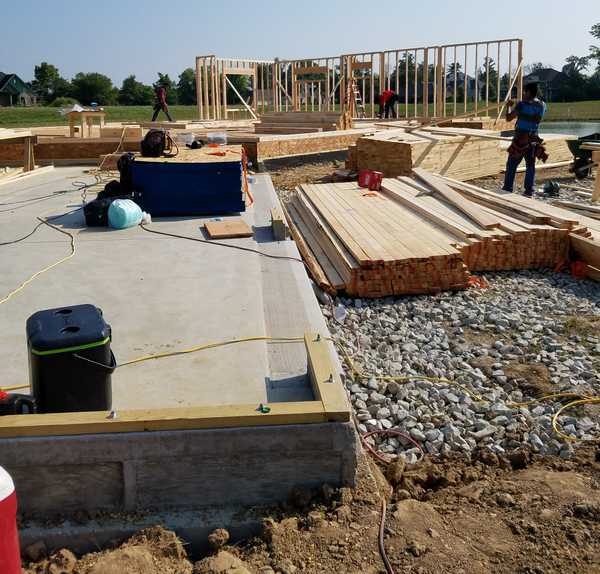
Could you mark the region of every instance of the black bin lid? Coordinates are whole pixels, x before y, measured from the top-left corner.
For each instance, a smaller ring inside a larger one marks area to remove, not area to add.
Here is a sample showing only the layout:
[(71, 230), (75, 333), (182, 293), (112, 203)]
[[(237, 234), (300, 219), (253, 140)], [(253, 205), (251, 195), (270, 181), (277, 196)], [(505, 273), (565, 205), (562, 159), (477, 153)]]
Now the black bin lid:
[(38, 354), (52, 354), (100, 346), (107, 343), (110, 339), (111, 331), (104, 319), (101, 310), (92, 304), (83, 304), (39, 311), (30, 316), (26, 324), (27, 339), (32, 351)]

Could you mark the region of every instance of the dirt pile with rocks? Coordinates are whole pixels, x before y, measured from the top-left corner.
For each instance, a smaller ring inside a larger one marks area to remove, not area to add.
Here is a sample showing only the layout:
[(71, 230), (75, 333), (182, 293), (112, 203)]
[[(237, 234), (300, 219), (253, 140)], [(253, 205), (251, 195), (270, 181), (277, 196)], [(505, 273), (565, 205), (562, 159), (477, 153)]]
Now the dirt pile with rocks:
[(210, 535), (212, 554), (193, 563), (178, 536), (159, 527), (143, 530), (119, 546), (77, 559), (69, 550), (62, 550), (27, 567), (25, 574), (373, 574), (386, 573), (378, 548), (382, 497), (388, 500), (383, 542), (395, 573), (507, 574), (592, 573), (600, 572), (600, 452), (591, 446), (579, 449), (571, 460), (540, 456), (525, 449), (501, 457), (483, 448), (470, 458), (457, 454), (408, 465), (401, 459), (384, 468), (362, 458), (356, 489), (332, 489), (326, 485), (314, 492), (296, 490), (287, 503), (265, 514), (261, 536), (231, 545), (228, 533), (222, 528)]

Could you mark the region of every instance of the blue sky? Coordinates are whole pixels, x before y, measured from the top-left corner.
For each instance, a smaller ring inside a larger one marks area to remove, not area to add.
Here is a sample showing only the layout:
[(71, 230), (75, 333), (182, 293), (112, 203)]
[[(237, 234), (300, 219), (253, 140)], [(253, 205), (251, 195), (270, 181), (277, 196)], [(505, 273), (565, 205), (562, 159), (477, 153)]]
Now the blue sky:
[(284, 58), (333, 56), (343, 53), (516, 37), (525, 39), (525, 62), (539, 61), (559, 68), (569, 54), (585, 55), (592, 40), (588, 32), (592, 24), (600, 21), (600, 0), (542, 0), (514, 3), (449, 0), (405, 0), (369, 2), (353, 0), (281, 0), (228, 1), (180, 0), (107, 0), (87, 2), (60, 0), (0, 0), (2, 39), (0, 46), (0, 71), (17, 73), (25, 80), (32, 79), (34, 65), (44, 60), (57, 66), (64, 77), (70, 78), (77, 72), (100, 72), (110, 76), (117, 85), (130, 73), (145, 82), (155, 81), (157, 71), (176, 77), (185, 67), (193, 67), (196, 55), (213, 53), (221, 57)]

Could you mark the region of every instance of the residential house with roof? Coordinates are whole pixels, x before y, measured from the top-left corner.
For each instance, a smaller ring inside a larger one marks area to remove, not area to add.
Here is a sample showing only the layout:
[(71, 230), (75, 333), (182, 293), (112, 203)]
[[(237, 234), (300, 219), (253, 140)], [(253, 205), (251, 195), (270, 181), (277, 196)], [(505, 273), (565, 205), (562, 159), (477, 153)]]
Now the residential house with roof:
[(567, 79), (566, 73), (550, 68), (540, 68), (529, 74), (524, 77), (524, 83), (537, 82), (543, 99), (550, 102), (560, 97), (561, 86)]
[(7, 74), (0, 72), (0, 106), (30, 106), (37, 103), (37, 98), (30, 85), (25, 82), (17, 75), (11, 73)]

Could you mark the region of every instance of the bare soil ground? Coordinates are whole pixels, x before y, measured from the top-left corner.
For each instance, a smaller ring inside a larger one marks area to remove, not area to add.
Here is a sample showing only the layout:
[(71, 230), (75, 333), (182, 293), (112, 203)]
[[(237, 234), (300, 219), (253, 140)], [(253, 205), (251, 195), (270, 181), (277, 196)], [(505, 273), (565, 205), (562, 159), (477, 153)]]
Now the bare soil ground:
[(455, 456), (444, 459), (427, 459), (409, 468), (398, 462), (383, 469), (362, 458), (357, 488), (334, 491), (325, 485), (319, 492), (295, 492), (288, 503), (265, 514), (263, 536), (223, 548), (226, 552), (192, 565), (176, 535), (158, 527), (140, 532), (118, 548), (87, 555), (78, 560), (66, 550), (48, 559), (28, 566), (26, 574), (168, 574), (235, 573), (378, 574), (386, 571), (377, 549), (382, 497), (387, 497), (388, 504), (383, 543), (396, 573), (511, 574), (600, 573), (600, 452), (589, 445), (578, 450), (576, 458), (568, 461), (540, 457), (523, 450), (503, 459), (483, 450), (471, 461)]

